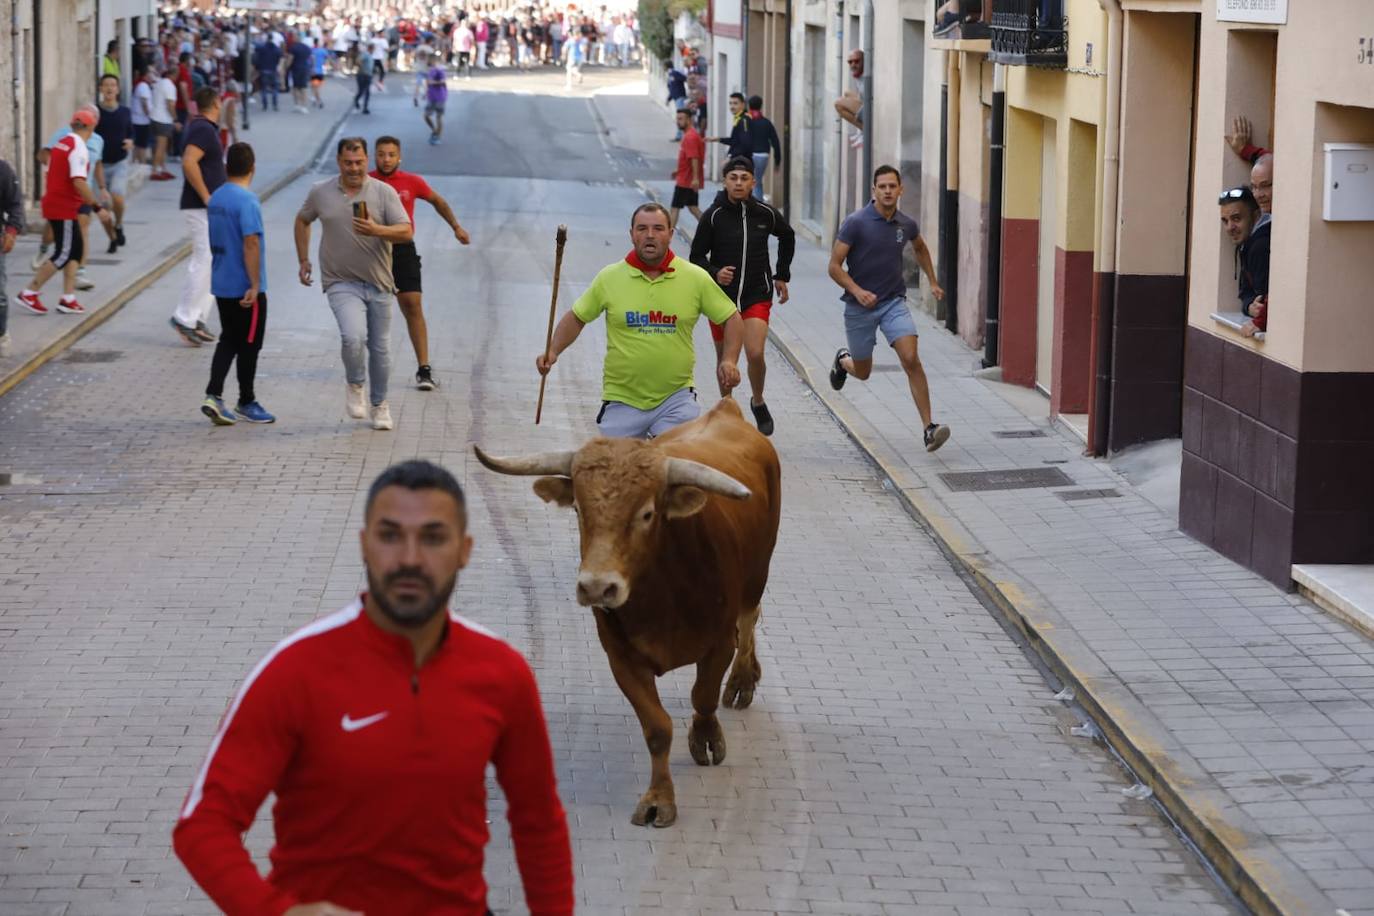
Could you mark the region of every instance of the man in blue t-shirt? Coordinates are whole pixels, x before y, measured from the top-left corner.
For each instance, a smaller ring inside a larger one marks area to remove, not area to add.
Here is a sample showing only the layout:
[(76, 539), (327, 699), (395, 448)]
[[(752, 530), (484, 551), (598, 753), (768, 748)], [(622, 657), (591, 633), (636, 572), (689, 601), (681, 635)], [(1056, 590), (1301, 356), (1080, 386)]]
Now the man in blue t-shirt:
[[(255, 423), (272, 423), (276, 419), (257, 402), (254, 389), (256, 367), (265, 334), (267, 308), (264, 233), (260, 202), (249, 189), (254, 172), (255, 156), (249, 143), (234, 143), (227, 152), (227, 181), (210, 196), (207, 208), (211, 258), (211, 288), (221, 318), (221, 333), (212, 361), (210, 379), (201, 410), (216, 425), (232, 425), (239, 419)], [(236, 362), (239, 391), (238, 406), (231, 412), (223, 402), (223, 387), (231, 364)]]
[(288, 50), (290, 59), (289, 74), (295, 110), (298, 113), (307, 113), (307, 82), (310, 76), (313, 64), (313, 54), (308, 38), (297, 32), (292, 34), (293, 41)]
[(932, 421), (928, 383), (918, 355), (918, 332), (907, 304), (902, 253), (909, 243), (936, 299), (943, 299), (945, 293), (936, 279), (933, 263), (915, 220), (897, 210), (903, 187), (899, 171), (888, 164), (875, 169), (870, 204), (846, 217), (837, 234), (827, 273), (844, 291), (845, 325), (848, 347), (837, 350), (830, 374), (831, 387), (839, 391), (850, 374), (863, 381), (870, 377), (878, 329), (896, 352), (924, 427), (923, 438), (927, 451), (935, 451), (950, 437), (949, 427)]
[(326, 67), (330, 58), (330, 52), (321, 45), (321, 40), (316, 37), (311, 53), (311, 69), (310, 84), (313, 97), (312, 103), (316, 108), (323, 109), (324, 105), (321, 94), (321, 88), (325, 79)]

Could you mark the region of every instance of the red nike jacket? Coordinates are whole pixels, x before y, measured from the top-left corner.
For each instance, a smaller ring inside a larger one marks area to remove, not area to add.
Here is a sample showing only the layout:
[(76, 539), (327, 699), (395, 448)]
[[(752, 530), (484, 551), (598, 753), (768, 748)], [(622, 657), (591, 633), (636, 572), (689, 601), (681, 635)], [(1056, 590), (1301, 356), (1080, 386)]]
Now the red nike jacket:
[[(409, 641), (381, 630), (365, 615), (361, 600), (304, 628), (278, 644), (251, 672), (229, 707), (172, 835), (176, 853), (202, 888), (230, 916), (280, 914), (293, 905), (326, 900), (374, 916), (481, 916), (487, 909), (482, 855), (487, 842), (485, 768), (492, 762), (507, 800), (514, 848), (531, 914), (542, 916), (573, 913), (573, 876), (569, 835), (555, 780), (551, 748), (533, 674), (517, 651), (482, 628), (453, 615), (438, 651), (417, 671)], [(269, 792), (275, 792), (272, 870), (264, 881), (241, 840)]]

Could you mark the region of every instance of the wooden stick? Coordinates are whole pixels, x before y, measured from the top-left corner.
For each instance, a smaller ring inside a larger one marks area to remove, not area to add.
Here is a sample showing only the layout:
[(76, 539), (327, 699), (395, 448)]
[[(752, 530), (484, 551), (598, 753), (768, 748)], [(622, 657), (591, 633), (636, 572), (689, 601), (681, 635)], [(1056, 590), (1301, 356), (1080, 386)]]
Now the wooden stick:
[[(556, 239), (556, 252), (553, 279), (553, 287), (547, 328), (545, 356), (546, 360), (551, 354), (551, 346), (560, 281), (561, 267), (565, 245), (567, 238), (567, 225), (560, 225), (557, 230)], [(540, 422), (547, 378), (547, 372), (541, 378), (535, 421), (537, 426)]]

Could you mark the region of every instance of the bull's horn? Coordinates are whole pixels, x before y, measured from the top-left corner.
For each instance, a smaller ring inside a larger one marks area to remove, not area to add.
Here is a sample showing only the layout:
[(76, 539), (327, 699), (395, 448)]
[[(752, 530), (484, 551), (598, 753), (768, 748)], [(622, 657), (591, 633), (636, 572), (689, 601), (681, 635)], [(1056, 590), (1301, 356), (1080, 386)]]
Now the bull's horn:
[(489, 470), (502, 474), (517, 476), (570, 476), (574, 452), (570, 451), (550, 452), (521, 457), (508, 457), (504, 458), (488, 456), (479, 446), (474, 445), (474, 452), (480, 463)]
[(666, 476), (668, 485), (687, 485), (730, 498), (739, 500), (748, 499), (752, 493), (747, 487), (728, 475), (704, 464), (680, 458), (667, 458)]

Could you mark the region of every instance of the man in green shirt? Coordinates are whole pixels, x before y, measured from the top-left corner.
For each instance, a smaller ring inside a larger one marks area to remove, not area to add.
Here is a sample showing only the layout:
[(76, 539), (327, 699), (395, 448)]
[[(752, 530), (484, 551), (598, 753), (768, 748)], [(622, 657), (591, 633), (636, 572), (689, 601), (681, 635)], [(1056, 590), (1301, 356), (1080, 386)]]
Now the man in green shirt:
[(647, 203), (634, 210), (631, 220), (632, 251), (624, 260), (603, 268), (557, 325), (548, 354), (540, 353), (535, 362), (541, 376), (547, 373), (562, 352), (576, 340), (585, 325), (606, 314), (607, 352), (603, 374), (603, 404), (596, 420), (602, 436), (650, 439), (700, 415), (693, 386), (694, 368), (693, 330), (701, 314), (724, 329), (723, 354), (716, 368), (720, 389), (727, 393), (741, 382), (737, 362), (743, 340), (743, 323), (734, 304), (705, 270), (674, 255), (669, 248), (673, 226), (668, 211), (657, 203)]

